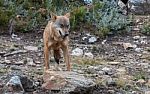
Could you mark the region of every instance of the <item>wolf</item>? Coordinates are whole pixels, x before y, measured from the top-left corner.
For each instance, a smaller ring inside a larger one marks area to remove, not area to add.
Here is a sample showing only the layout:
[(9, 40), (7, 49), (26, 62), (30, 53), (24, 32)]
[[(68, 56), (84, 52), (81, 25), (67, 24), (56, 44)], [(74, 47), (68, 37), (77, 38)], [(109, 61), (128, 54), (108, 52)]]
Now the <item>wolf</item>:
[(54, 58), (57, 64), (59, 64), (61, 56), (61, 50), (62, 50), (64, 58), (64, 62), (66, 63), (67, 70), (69, 71), (71, 70), (69, 53), (69, 36), (70, 22), (69, 17), (70, 19), (70, 13), (65, 13), (67, 14), (60, 16), (55, 15), (57, 14), (51, 13), (51, 20), (50, 20), (45, 28), (43, 35), (44, 49), (44, 56), (45, 68), (46, 70), (49, 69), (49, 60), (50, 62), (49, 58), (51, 54), (50, 53), (51, 50), (53, 50)]

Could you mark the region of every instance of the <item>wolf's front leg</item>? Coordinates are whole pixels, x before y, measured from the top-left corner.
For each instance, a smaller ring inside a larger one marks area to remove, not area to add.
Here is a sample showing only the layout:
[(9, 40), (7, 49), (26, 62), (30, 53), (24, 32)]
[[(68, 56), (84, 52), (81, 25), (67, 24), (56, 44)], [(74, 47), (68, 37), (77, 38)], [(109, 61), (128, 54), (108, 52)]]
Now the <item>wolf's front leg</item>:
[(70, 66), (71, 68), (70, 63), (69, 51), (68, 46), (64, 46), (62, 47), (64, 59), (67, 67), (67, 70), (70, 71), (71, 70)]
[(45, 68), (47, 71), (49, 68), (49, 57), (50, 53), (49, 52), (50, 50), (45, 44), (44, 49), (44, 56)]

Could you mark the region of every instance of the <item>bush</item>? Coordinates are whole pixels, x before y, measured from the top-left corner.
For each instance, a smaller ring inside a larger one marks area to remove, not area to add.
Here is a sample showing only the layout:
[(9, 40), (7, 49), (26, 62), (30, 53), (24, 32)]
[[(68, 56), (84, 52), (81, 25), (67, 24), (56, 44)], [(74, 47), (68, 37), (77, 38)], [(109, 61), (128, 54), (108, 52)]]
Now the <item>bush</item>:
[(74, 10), (71, 14), (72, 15), (71, 18), (71, 25), (74, 30), (77, 26), (85, 21), (85, 15), (86, 11), (85, 7), (82, 6)]
[(149, 16), (148, 21), (145, 22), (142, 28), (142, 33), (148, 35), (150, 35), (150, 18)]
[[(57, 15), (61, 15), (67, 13), (67, 12), (71, 12), (71, 28), (73, 29), (77, 29), (77, 28), (81, 29), (87, 27), (93, 28), (89, 30), (93, 30), (95, 34), (97, 34), (101, 36), (105, 36), (110, 33), (118, 33), (120, 30), (125, 29), (127, 28), (128, 22), (125, 16), (120, 13), (120, 10), (115, 1), (116, 0), (93, 0), (93, 1), (90, 6), (85, 6), (83, 0), (6, 0), (4, 3), (3, 1), (5, 0), (1, 0), (0, 3), (0, 25), (4, 25), (8, 23), (8, 22), (11, 18), (15, 18), (18, 15), (22, 16), (20, 20), (16, 20), (16, 26), (17, 30), (19, 30), (25, 32), (33, 30), (41, 26), (46, 25), (47, 22), (50, 18), (49, 14), (51, 11), (57, 14)], [(80, 28), (79, 26), (80, 23)]]
[(89, 20), (93, 22), (92, 23), (95, 27), (96, 25), (97, 31), (95, 32), (101, 36), (104, 36), (108, 34), (117, 33), (122, 30), (127, 28), (129, 26), (126, 26), (130, 23), (127, 21), (127, 17), (125, 15), (121, 14), (121, 11), (116, 2), (117, 1), (111, 0), (112, 1), (107, 0), (103, 0), (103, 2), (98, 0), (93, 0), (93, 9), (89, 11), (91, 13), (88, 13), (93, 15), (89, 15), (89, 18), (92, 18)]
[(9, 21), (9, 17), (6, 12), (4, 12), (1, 8), (0, 11), (0, 26), (7, 26), (7, 25)]

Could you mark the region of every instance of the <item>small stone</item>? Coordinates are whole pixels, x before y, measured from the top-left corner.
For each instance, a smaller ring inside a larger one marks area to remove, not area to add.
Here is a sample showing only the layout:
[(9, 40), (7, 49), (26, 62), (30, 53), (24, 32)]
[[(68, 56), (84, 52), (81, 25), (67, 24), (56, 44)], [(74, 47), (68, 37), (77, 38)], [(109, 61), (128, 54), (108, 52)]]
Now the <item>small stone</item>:
[(43, 42), (43, 39), (40, 39), (40, 42)]
[(115, 94), (115, 90), (108, 90), (108, 93), (111, 94)]
[(116, 81), (111, 78), (109, 78), (106, 83), (108, 86), (116, 86), (117, 85)]
[(105, 67), (103, 69), (102, 67), (102, 72), (103, 70), (105, 75), (110, 75), (114, 74), (114, 72), (111, 68)]
[(22, 60), (15, 63), (17, 65), (23, 65), (24, 63), (24, 61)]
[(146, 39), (148, 37), (146, 36), (141, 36), (141, 39)]
[(102, 68), (103, 71), (110, 71), (111, 69), (107, 67)]
[(43, 64), (39, 61), (34, 62), (37, 64)]
[(37, 51), (38, 49), (38, 47), (32, 46), (25, 46), (24, 49), (31, 51)]
[(141, 20), (140, 19), (136, 19), (136, 23), (139, 23)]
[(93, 37), (89, 38), (88, 42), (91, 43), (93, 43), (97, 41), (97, 38), (96, 37)]
[(123, 46), (125, 50), (130, 49), (136, 48), (137, 46), (138, 45), (134, 45), (130, 43), (123, 43)]
[(139, 31), (141, 29), (137, 27), (136, 27), (132, 29), (135, 31)]
[(140, 39), (140, 36), (135, 36), (132, 38), (136, 40)]
[(132, 94), (138, 94), (138, 92), (136, 91), (132, 91)]
[(143, 85), (147, 82), (143, 79), (139, 79), (137, 82), (137, 84)]
[(88, 73), (96, 73), (96, 71), (94, 67), (95, 66), (89, 66), (87, 70)]
[(98, 73), (97, 71), (98, 75), (103, 75), (105, 73), (102, 71), (98, 71)]
[(11, 64), (11, 62), (12, 61), (8, 60), (3, 61), (7, 64)]
[(90, 33), (87, 33), (86, 36), (90, 37), (91, 36)]
[(107, 40), (104, 40), (100, 43), (104, 45), (105, 44)]
[(129, 60), (125, 58), (123, 58), (122, 57), (121, 62), (128, 62)]
[(83, 37), (82, 40), (86, 40), (87, 38), (88, 37)]
[(17, 35), (13, 33), (11, 36), (13, 38), (17, 38)]
[(137, 52), (140, 52), (144, 49), (140, 48), (135, 48), (136, 53)]
[(71, 55), (76, 56), (82, 56), (83, 54), (83, 50), (79, 48), (75, 48), (74, 51), (73, 49)]
[(147, 44), (147, 41), (145, 40), (141, 40), (141, 42), (139, 43), (143, 44)]
[(121, 63), (119, 62), (108, 62), (108, 64), (113, 65), (117, 65)]
[(137, 24), (142, 25), (144, 24), (141, 22)]
[(9, 49), (11, 51), (15, 51), (17, 48), (13, 45), (11, 45)]
[(86, 56), (84, 57), (93, 58), (94, 57), (92, 53), (90, 52), (88, 52), (84, 54)]
[(139, 44), (139, 40), (137, 40), (132, 42), (136, 43), (134, 44)]
[(36, 66), (36, 64), (35, 64), (33, 59), (29, 58), (27, 58), (27, 65), (32, 66)]

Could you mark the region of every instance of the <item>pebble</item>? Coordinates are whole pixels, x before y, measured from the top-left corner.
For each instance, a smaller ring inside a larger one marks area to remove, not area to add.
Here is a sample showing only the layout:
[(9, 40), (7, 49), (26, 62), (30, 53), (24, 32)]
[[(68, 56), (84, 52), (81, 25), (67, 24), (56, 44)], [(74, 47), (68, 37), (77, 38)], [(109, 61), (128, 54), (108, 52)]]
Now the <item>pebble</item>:
[(108, 64), (113, 65), (117, 65), (121, 63), (119, 62), (108, 62)]
[(84, 57), (92, 58), (95, 56), (90, 52), (86, 52), (84, 55), (86, 56)]
[(97, 41), (97, 38), (96, 37), (93, 37), (89, 38), (88, 42), (91, 43), (93, 43)]
[(136, 53), (137, 52), (140, 52), (144, 49), (140, 48), (135, 48)]
[(74, 51), (73, 49), (71, 55), (76, 56), (82, 56), (83, 54), (83, 50), (79, 48), (75, 48)]
[(132, 38), (136, 40), (140, 39), (140, 36), (135, 36)]
[(37, 51), (38, 49), (38, 47), (32, 46), (25, 46), (24, 49), (31, 51)]

